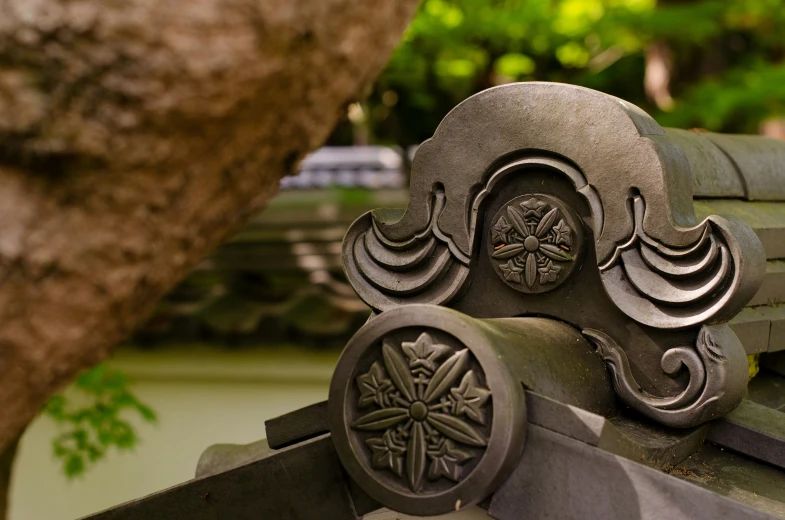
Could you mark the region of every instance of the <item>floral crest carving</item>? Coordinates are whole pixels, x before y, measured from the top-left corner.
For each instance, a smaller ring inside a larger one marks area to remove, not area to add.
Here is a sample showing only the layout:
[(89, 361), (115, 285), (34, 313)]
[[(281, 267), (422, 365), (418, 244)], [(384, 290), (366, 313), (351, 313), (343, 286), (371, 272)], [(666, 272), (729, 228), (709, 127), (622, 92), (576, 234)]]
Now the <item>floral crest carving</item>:
[(553, 288), (566, 278), (575, 264), (575, 220), (569, 215), (566, 207), (549, 197), (532, 195), (514, 199), (502, 208), (494, 218), (491, 230), (491, 257), (496, 271), (507, 284), (523, 292), (534, 293), (543, 292)]
[(382, 348), (383, 362), (376, 361), (367, 372), (358, 376), (356, 382), (360, 393), (358, 408), (375, 408), (359, 417), (351, 426), (356, 430), (379, 433), (365, 441), (371, 452), (371, 464), (374, 468), (388, 470), (397, 476), (406, 480), (413, 491), (421, 491), (426, 477), (433, 482), (443, 478), (458, 482), (463, 478), (463, 464), (476, 457), (476, 448), (484, 448), (488, 442), (479, 427), (486, 424), (486, 409), (492, 392), (481, 385), (477, 374), (469, 368), (471, 355), (468, 349), (457, 351), (446, 345), (437, 343), (424, 331), (415, 342), (403, 342), (398, 346), (390, 340), (384, 340)]

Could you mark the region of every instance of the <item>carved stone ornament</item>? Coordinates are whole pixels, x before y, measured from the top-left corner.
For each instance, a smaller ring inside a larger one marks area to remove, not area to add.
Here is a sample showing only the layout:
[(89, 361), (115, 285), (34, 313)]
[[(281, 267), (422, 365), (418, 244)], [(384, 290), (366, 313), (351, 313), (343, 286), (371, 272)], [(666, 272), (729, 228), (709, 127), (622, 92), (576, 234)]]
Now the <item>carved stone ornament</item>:
[(412, 305), (392, 310), (370, 320), (350, 341), (339, 360), (331, 385), (329, 400), (330, 431), (341, 461), (349, 474), (372, 498), (400, 512), (416, 514), (442, 514), (477, 503), (507, 477), (521, 455), (525, 441), (526, 409), (522, 386), (501, 361), (491, 342), (469, 317), (449, 309), (425, 305)]
[[(725, 324), (747, 304), (762, 284), (766, 263), (762, 245), (752, 230), (742, 222), (713, 215), (699, 222), (693, 210), (690, 163), (683, 149), (647, 113), (622, 100), (588, 89), (567, 85), (534, 82), (504, 85), (481, 92), (462, 102), (444, 118), (433, 137), (419, 147), (413, 161), (407, 212), (376, 211), (363, 216), (348, 229), (342, 255), (347, 277), (359, 296), (377, 312), (417, 303), (447, 305), (477, 317), (552, 316), (580, 330), (597, 330), (611, 341), (600, 342), (608, 365), (616, 367), (619, 397), (643, 413), (669, 426), (692, 426), (727, 413), (741, 400), (747, 382), (737, 376), (746, 366), (742, 346)], [(523, 294), (491, 292), (490, 274)], [(653, 399), (642, 399), (630, 375), (635, 372), (645, 375), (639, 382)], [(721, 352), (725, 360), (710, 369), (711, 351)], [(702, 348), (712, 336), (714, 348)], [(713, 326), (710, 337), (700, 331)], [(578, 263), (581, 247), (587, 252)]]
[(487, 403), (492, 393), (480, 383), (480, 377), (475, 370), (469, 369), (470, 352), (466, 348), (456, 352), (447, 345), (436, 343), (426, 331), (413, 342), (402, 342), (400, 347), (390, 340), (385, 340), (382, 347), (383, 361), (375, 361), (369, 371), (356, 377), (356, 382), (359, 390), (358, 409), (373, 408), (353, 422), (352, 428), (361, 431), (374, 432), (375, 436), (366, 439), (373, 467), (389, 471), (406, 480), (413, 491), (421, 491), (427, 474), (427, 480), (434, 481), (444, 478), (457, 482), (462, 478), (463, 464), (475, 457), (475, 452), (468, 448), (484, 448), (488, 441), (478, 427), (486, 424)]
[(489, 251), (495, 271), (511, 287), (524, 293), (538, 293), (548, 291), (560, 285), (570, 274), (575, 266), (581, 241), (579, 220), (565, 204), (555, 198), (541, 194), (517, 196), (496, 213), (492, 220), (492, 231), (488, 237)]
[(675, 347), (666, 351), (661, 360), (662, 371), (675, 376), (683, 367), (687, 369), (689, 380), (683, 391), (676, 395), (667, 397), (651, 395), (640, 387), (632, 373), (628, 358), (623, 349), (607, 334), (594, 330), (583, 330), (584, 335), (595, 343), (613, 378), (614, 388), (621, 399), (632, 408), (664, 424), (676, 427), (688, 427), (725, 414), (735, 407), (734, 397), (726, 395), (726, 389), (746, 385), (748, 373), (744, 351), (735, 335), (726, 324), (701, 327), (694, 347), (686, 346)]

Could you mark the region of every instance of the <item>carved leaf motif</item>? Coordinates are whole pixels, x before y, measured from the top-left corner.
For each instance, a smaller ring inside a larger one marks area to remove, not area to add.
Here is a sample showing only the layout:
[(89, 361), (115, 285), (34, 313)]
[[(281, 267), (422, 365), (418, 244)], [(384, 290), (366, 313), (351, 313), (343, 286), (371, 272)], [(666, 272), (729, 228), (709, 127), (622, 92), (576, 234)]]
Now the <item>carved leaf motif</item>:
[(460, 478), (461, 474), (461, 464), (473, 458), (469, 452), (456, 447), (451, 440), (446, 439), (437, 450), (428, 450), (428, 455), (431, 461), (428, 473), (428, 478), (432, 480), (436, 480), (443, 476), (457, 482)]
[(409, 412), (405, 408), (385, 408), (371, 412), (361, 417), (351, 425), (353, 428), (370, 431), (380, 430), (384, 430), (396, 425), (409, 417)]
[(541, 252), (550, 259), (563, 262), (572, 260), (572, 256), (568, 253), (560, 248), (551, 244), (540, 243), (540, 252)]
[(465, 370), (468, 365), (468, 349), (463, 349), (452, 356), (445, 361), (434, 374), (424, 392), (423, 399), (425, 402), (429, 403), (436, 399), (446, 392), (456, 381)]
[(480, 386), (474, 371), (470, 370), (464, 376), (459, 387), (451, 390), (451, 394), (456, 401), (456, 414), (460, 416), (464, 414), (479, 424), (485, 424), (485, 413), (483, 408), (491, 393), (490, 391)]
[(391, 379), (406, 400), (413, 401), (416, 395), (414, 383), (409, 370), (408, 364), (389, 340), (385, 340), (382, 348), (385, 367)]
[(565, 220), (560, 220), (558, 223), (553, 229), (556, 234), (556, 244), (564, 244), (568, 247), (572, 245), (571, 228), (563, 221)]
[(512, 206), (507, 206), (507, 212), (510, 222), (513, 227), (521, 237), (525, 237), (530, 234), (527, 229), (524, 217), (517, 209)]
[(477, 430), (460, 419), (443, 413), (429, 413), (427, 420), (428, 423), (445, 436), (457, 442), (473, 446), (483, 447), (488, 443)]
[(440, 362), (453, 347), (436, 343), (430, 334), (423, 332), (412, 342), (402, 342), (399, 347), (390, 339), (383, 341), (382, 348), (383, 363), (376, 361), (367, 372), (355, 378), (360, 389), (359, 401), (366, 405), (375, 405), (379, 408), (360, 417), (351, 425), (355, 430), (380, 432), (382, 436), (364, 439), (370, 449), (371, 467), (388, 470), (406, 480), (413, 492), (419, 492), (425, 484), (426, 474), (432, 481), (443, 477), (457, 481), (461, 478), (461, 464), (475, 456), (472, 452), (461, 449), (458, 445), (485, 447), (488, 441), (469, 421), (482, 424), (486, 421), (484, 410), (491, 391), (480, 386), (476, 373), (469, 369), (470, 351), (465, 348)]
[(553, 264), (552, 260), (548, 260), (546, 264), (542, 267), (538, 269), (540, 276), (540, 283), (546, 283), (555, 281), (558, 277), (559, 272), (561, 271), (561, 267)]
[(426, 453), (427, 449), (424, 431), (422, 423), (415, 422), (412, 427), (407, 448), (407, 462), (406, 460), (407, 474), (411, 489), (418, 492), (421, 489), (426, 468)]
[(530, 217), (530, 216), (538, 218), (542, 217), (543, 212), (547, 206), (547, 204), (536, 198), (532, 197), (523, 201), (519, 206), (524, 209), (524, 217)]
[(382, 408), (388, 404), (385, 401), (385, 391), (389, 389), (392, 385), (391, 381), (385, 377), (384, 370), (378, 361), (373, 364), (368, 372), (357, 377), (356, 382), (361, 394), (358, 403), (359, 407), (363, 408), (375, 403)]
[(525, 269), (525, 276), (526, 282), (529, 287), (533, 287), (536, 281), (537, 271), (536, 259), (534, 254), (529, 254), (526, 260)]
[(492, 240), (494, 243), (503, 242), (501, 243), (507, 242), (507, 234), (512, 228), (506, 219), (502, 216), (492, 228)]
[(435, 362), (449, 352), (450, 348), (446, 345), (435, 343), (431, 336), (426, 333), (422, 333), (415, 342), (402, 342), (401, 346), (403, 351), (409, 359), (409, 366), (412, 368), (423, 367), (431, 371), (435, 370), (436, 366)]
[(540, 221), (536, 229), (535, 234), (538, 238), (541, 238), (547, 234), (551, 229), (554, 223), (558, 216), (558, 208), (552, 208)]
[(392, 438), (392, 434), (388, 431), (381, 437), (376, 437), (366, 440), (366, 444), (372, 449), (372, 466), (376, 468), (389, 469), (401, 478), (403, 470), (403, 454), (407, 451), (405, 447), (396, 443)]
[(505, 259), (513, 257), (519, 254), (525, 250), (523, 244), (511, 244), (503, 247), (495, 251), (492, 255), (493, 258), (501, 259)]
[(514, 281), (512, 282), (521, 283), (521, 274), (523, 269), (519, 267), (515, 264), (513, 260), (509, 260), (506, 264), (500, 264), (499, 267), (503, 274), (505, 280)]
[[(570, 251), (573, 231), (563, 218), (569, 217), (564, 208), (554, 203), (550, 204), (533, 196), (516, 205), (511, 204), (501, 209), (493, 229), (492, 249), (490, 255), (492, 259), (503, 261), (494, 264), (498, 273), (504, 280), (520, 290), (527, 291), (515, 284), (519, 284), (535, 292), (545, 291), (544, 285), (558, 282), (560, 277), (573, 267), (556, 264), (575, 261)], [(506, 233), (504, 242), (497, 242), (505, 226), (511, 226), (515, 229)]]

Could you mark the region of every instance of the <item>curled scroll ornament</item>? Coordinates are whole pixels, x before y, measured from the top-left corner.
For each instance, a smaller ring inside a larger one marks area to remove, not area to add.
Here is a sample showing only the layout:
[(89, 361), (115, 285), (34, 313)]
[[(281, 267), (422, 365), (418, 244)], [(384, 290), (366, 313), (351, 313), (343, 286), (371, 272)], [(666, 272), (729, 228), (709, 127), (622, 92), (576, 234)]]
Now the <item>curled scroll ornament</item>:
[[(649, 236), (644, 227), (647, 207), (642, 195), (633, 195), (629, 200), (634, 227), (627, 240), (617, 245), (608, 258), (598, 264), (602, 283), (610, 300), (632, 320), (661, 329), (686, 328), (707, 323), (726, 321), (744, 305), (759, 287), (765, 267), (760, 243), (746, 225), (719, 217), (711, 217), (692, 230), (698, 239), (684, 247), (673, 247)], [(344, 257), (347, 273), (359, 294), (376, 309), (384, 310), (406, 303), (423, 302), (445, 304), (458, 292), (469, 271), (469, 260), (454, 251), (448, 237), (439, 229), (438, 218), (446, 203), (444, 191), (436, 189), (432, 195), (431, 217), (426, 228), (406, 242), (394, 242), (385, 237), (375, 219), (358, 220), (347, 235), (345, 251), (351, 246), (351, 255)], [(634, 381), (625, 352), (609, 336), (591, 336), (602, 348), (603, 357), (616, 375), (618, 393), (625, 402), (642, 413), (664, 424), (679, 427), (691, 426), (727, 412), (741, 397), (746, 379), (729, 377), (728, 373), (739, 373), (746, 368), (746, 360), (736, 337), (727, 326), (726, 340), (721, 343), (712, 340), (703, 327), (695, 346), (682, 346), (667, 350), (660, 367), (669, 375), (675, 375), (685, 366), (690, 377), (687, 387), (675, 397), (647, 396)], [(482, 201), (502, 178), (513, 173), (524, 174), (527, 168), (546, 168), (568, 177), (587, 202), (592, 212), (591, 226), (596, 235), (604, 228), (603, 207), (598, 194), (577, 169), (565, 161), (546, 157), (531, 157), (511, 162), (497, 169), (476, 194), (468, 219), (472, 241), (478, 231), (476, 224)], [(721, 353), (735, 345), (742, 354), (731, 356)], [(625, 350), (634, 352), (636, 345), (624, 345)]]
[(701, 326), (694, 346), (675, 347), (666, 351), (661, 360), (661, 367), (668, 375), (675, 375), (684, 367), (688, 370), (689, 380), (683, 391), (675, 396), (665, 397), (654, 396), (642, 389), (635, 380), (626, 353), (611, 337), (601, 331), (589, 329), (583, 330), (583, 334), (594, 343), (611, 373), (615, 390), (621, 399), (635, 410), (664, 424), (675, 427), (689, 427), (722, 416), (730, 411), (740, 402), (747, 379), (744, 351), (735, 335), (727, 325)]
[[(492, 89), (466, 100), (446, 117), (432, 139), (423, 144), (414, 160), (409, 207), (404, 215), (375, 212), (364, 215), (351, 226), (344, 241), (344, 266), (349, 280), (361, 298), (379, 312), (410, 303), (449, 304), (468, 279), (472, 259), (477, 256), (481, 204), (501, 180), (510, 174), (525, 175), (528, 169), (549, 170), (569, 178), (592, 212), (587, 224), (594, 232), (597, 267), (606, 293), (615, 306), (635, 322), (660, 329), (707, 329), (732, 318), (756, 294), (765, 273), (765, 257), (760, 241), (746, 224), (714, 215), (697, 224), (691, 207), (689, 166), (683, 152), (648, 115), (623, 101), (589, 90), (553, 84), (519, 84)], [(717, 415), (739, 400), (745, 380), (727, 375), (746, 371), (746, 361), (737, 339), (726, 325), (725, 339), (712, 342), (726, 356), (721, 362), (711, 356), (709, 337), (703, 331), (695, 345), (668, 350), (661, 363), (667, 374), (687, 366), (691, 381), (681, 394), (670, 398), (643, 398), (624, 363), (624, 349), (605, 347), (608, 363), (618, 367), (620, 394), (630, 405), (665, 424), (687, 426)], [(575, 111), (591, 115), (591, 132), (578, 139), (564, 139), (583, 127), (574, 127)], [(635, 344), (622, 345), (627, 352), (635, 352)], [(489, 135), (478, 148), (480, 135)]]
[(761, 282), (766, 269), (760, 243), (746, 225), (715, 216), (710, 217), (696, 228), (700, 233), (699, 238), (687, 247), (673, 248), (649, 236), (644, 229), (647, 206), (640, 194), (631, 198), (634, 229), (629, 239), (616, 247), (610, 258), (599, 265), (603, 284), (608, 295), (616, 306), (637, 322), (663, 329), (681, 328), (708, 322), (720, 322), (729, 320), (754, 294)]
[[(384, 234), (382, 224), (390, 213), (375, 212), (364, 215), (352, 224), (345, 237), (343, 247), (343, 262), (348, 279), (360, 297), (373, 308), (380, 311), (388, 310), (403, 304), (415, 303), (446, 304), (458, 293), (468, 276), (472, 255), (465, 255), (439, 226), (439, 218), (447, 204), (446, 192), (438, 183), (433, 188), (428, 199), (430, 217), (426, 226), (404, 241), (393, 241)], [(498, 168), (491, 173), (474, 196), (466, 219), (473, 244), (480, 230), (477, 225), (483, 201), (506, 176), (535, 168), (549, 170), (568, 178), (587, 201), (592, 211), (592, 221), (588, 224), (598, 231), (603, 226), (603, 209), (596, 191), (575, 167), (563, 160), (542, 156), (534, 156), (515, 160)]]
[[(756, 292), (766, 271), (762, 245), (746, 224), (715, 216), (710, 217), (689, 232), (698, 239), (684, 247), (673, 247), (650, 236), (645, 230), (648, 209), (643, 196), (636, 195), (630, 198), (633, 228), (627, 239), (615, 246), (608, 258), (597, 258), (602, 281), (607, 294), (617, 307), (636, 322), (663, 329), (684, 328), (705, 323), (726, 321), (736, 314)], [(384, 220), (382, 214), (366, 214), (352, 225), (344, 240), (344, 264), (349, 280), (358, 293), (371, 307), (382, 311), (407, 303), (447, 304), (458, 293), (468, 276), (471, 257), (463, 254), (440, 228), (439, 218), (447, 204), (446, 192), (437, 184), (430, 196), (430, 218), (426, 227), (407, 240), (395, 241), (387, 238), (380, 223)], [(482, 203), (501, 179), (513, 173), (522, 174), (529, 168), (549, 169), (570, 179), (591, 208), (592, 218), (588, 223), (598, 237), (606, 226), (600, 195), (575, 167), (565, 161), (547, 157), (535, 156), (513, 161), (495, 170), (486, 180), (474, 197), (466, 219), (471, 243), (476, 243), (477, 224)]]
[[(476, 256), (480, 205), (500, 179), (512, 172), (523, 173), (529, 165), (553, 170), (567, 176), (590, 205), (598, 265), (603, 269), (602, 282), (613, 302), (633, 320), (659, 328), (670, 329), (727, 321), (743, 307), (760, 285), (766, 264), (760, 241), (746, 225), (713, 216), (698, 225), (692, 211), (689, 165), (683, 151), (650, 116), (633, 105), (598, 92), (574, 86), (537, 82), (512, 84), (490, 89), (467, 99), (446, 116), (431, 139), (421, 145), (414, 159), (409, 208), (395, 219), (382, 212), (368, 213), (351, 226), (344, 244), (344, 261), (350, 281), (362, 299), (377, 311), (408, 303), (448, 304), (468, 278), (470, 261)], [(693, 244), (706, 245), (705, 239), (712, 243), (704, 263), (682, 265), (678, 255), (690, 251)], [(645, 214), (632, 215), (628, 208), (628, 194), (633, 191), (646, 203)], [(720, 264), (728, 268), (714, 280), (704, 281), (703, 274)], [(634, 286), (625, 281), (625, 270), (639, 273)], [(575, 113), (584, 115), (585, 124), (576, 124)], [(678, 288), (665, 294), (658, 290), (669, 286)]]
[[(628, 240), (617, 246), (610, 259), (599, 266), (604, 287), (611, 300), (629, 316), (641, 323), (660, 328), (678, 328), (723, 319), (723, 313), (747, 302), (750, 296), (749, 287), (759, 287), (763, 262), (757, 258), (759, 242), (749, 240), (746, 252), (743, 245), (748, 234), (734, 222), (712, 216), (701, 224), (699, 238), (687, 247), (673, 248), (649, 236), (644, 230), (646, 203), (639, 194), (630, 199), (635, 229)], [(635, 380), (625, 351), (608, 334), (595, 330), (583, 330), (584, 334), (594, 342), (612, 375), (616, 392), (623, 401), (637, 411), (664, 424), (675, 427), (690, 427), (721, 416), (733, 409), (741, 399), (747, 380), (745, 353), (738, 339), (727, 325), (703, 325), (699, 330), (694, 346), (680, 346), (666, 350), (661, 359), (660, 367), (669, 376), (676, 376), (684, 367), (689, 377), (686, 387), (675, 396), (654, 396), (643, 390)]]
[(431, 216), (426, 227), (406, 241), (394, 241), (387, 238), (379, 229), (378, 216), (364, 215), (354, 222), (347, 232), (343, 245), (343, 264), (348, 279), (360, 297), (372, 308), (383, 311), (408, 303), (445, 304), (458, 292), (469, 273), (469, 259), (450, 251), (447, 238), (439, 231), (437, 220), (446, 203), (444, 191), (437, 188), (431, 193), (429, 201)]

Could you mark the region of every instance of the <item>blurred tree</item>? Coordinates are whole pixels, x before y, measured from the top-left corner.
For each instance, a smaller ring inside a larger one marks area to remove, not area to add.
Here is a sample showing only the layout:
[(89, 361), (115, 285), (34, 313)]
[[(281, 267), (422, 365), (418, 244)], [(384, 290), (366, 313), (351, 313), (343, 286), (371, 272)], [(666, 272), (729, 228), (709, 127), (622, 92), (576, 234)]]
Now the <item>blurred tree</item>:
[(280, 178), (292, 169), (301, 157), (324, 140), (346, 105), (359, 97), (384, 64), (416, 8), (417, 0), (364, 2), (349, 0), (196, 0), (192, 1), (4, 0), (0, 19), (0, 271), (0, 485), (7, 483), (15, 440), (51, 395), (83, 369), (103, 359), (173, 284), (275, 193)]
[[(699, 127), (728, 132), (756, 132), (763, 118), (785, 114), (785, 4), (784, 0), (502, 0), (425, 0), (398, 49), (364, 104), (366, 130), (376, 142), (412, 145), (430, 137), (441, 119), (455, 105), (473, 93), (505, 82), (536, 80), (573, 83), (604, 91), (635, 103), (654, 115), (664, 126)], [(334, 142), (345, 142), (347, 133), (342, 129), (334, 134)]]

